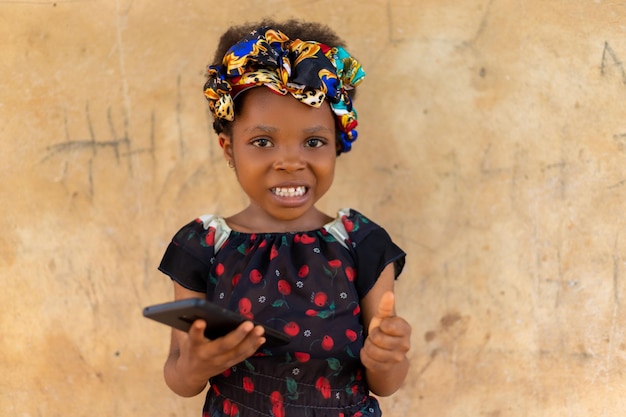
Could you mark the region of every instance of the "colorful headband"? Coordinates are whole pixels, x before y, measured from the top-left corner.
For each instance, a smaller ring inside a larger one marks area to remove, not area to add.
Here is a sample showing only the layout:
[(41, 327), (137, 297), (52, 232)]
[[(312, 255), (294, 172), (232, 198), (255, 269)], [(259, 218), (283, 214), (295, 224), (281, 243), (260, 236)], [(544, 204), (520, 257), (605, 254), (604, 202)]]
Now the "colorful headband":
[(327, 99), (340, 127), (341, 142), (337, 153), (348, 152), (357, 137), (357, 114), (347, 93), (361, 82), (365, 74), (359, 63), (343, 47), (332, 47), (313, 41), (291, 40), (281, 31), (267, 27), (262, 27), (253, 31), (228, 50), (223, 59), (221, 65), (213, 65), (208, 67), (208, 80), (204, 87), (204, 92), (209, 104), (210, 109), (216, 119), (228, 121), (234, 121), (234, 98), (243, 91), (250, 88), (263, 85), (282, 95), (289, 93), (298, 100), (312, 107), (319, 108), (323, 101)]

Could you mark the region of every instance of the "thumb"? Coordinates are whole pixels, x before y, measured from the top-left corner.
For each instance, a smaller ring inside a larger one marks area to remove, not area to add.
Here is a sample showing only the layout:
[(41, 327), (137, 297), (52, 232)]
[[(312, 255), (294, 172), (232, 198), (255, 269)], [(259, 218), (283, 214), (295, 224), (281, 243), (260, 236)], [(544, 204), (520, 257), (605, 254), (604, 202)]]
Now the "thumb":
[(379, 303), (376, 313), (370, 322), (368, 329), (368, 333), (371, 333), (372, 330), (380, 325), (382, 319), (387, 318), (392, 316), (393, 314), (395, 299), (394, 293), (390, 291), (386, 291), (382, 296)]
[(205, 338), (204, 333), (206, 326), (206, 322), (201, 319), (196, 319), (192, 324), (188, 332), (190, 339), (193, 343), (199, 343), (203, 342)]

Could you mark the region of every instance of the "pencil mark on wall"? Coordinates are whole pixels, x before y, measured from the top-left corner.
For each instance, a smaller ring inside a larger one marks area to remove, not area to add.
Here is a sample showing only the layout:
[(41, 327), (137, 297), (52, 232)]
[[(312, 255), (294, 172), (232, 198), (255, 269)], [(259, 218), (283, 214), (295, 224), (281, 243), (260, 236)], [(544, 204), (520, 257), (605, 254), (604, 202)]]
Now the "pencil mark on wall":
[(387, 33), (389, 42), (393, 43), (394, 42), (393, 19), (393, 14), (392, 7), (390, 1), (388, 1), (387, 4), (386, 8), (387, 20)]
[(623, 151), (622, 152), (626, 150), (626, 133), (619, 133), (613, 135), (613, 139), (619, 151)]
[(621, 180), (616, 183), (607, 187), (610, 191), (611, 190), (623, 187), (625, 184), (626, 186), (626, 180)]
[(609, 330), (608, 339), (608, 344), (605, 357), (603, 374), (604, 378), (605, 394), (604, 402), (605, 406), (604, 415), (606, 415), (606, 404), (610, 404), (611, 387), (609, 375), (609, 371), (612, 367), (614, 359), (616, 355), (616, 335), (620, 326), (619, 325), (619, 317), (620, 303), (618, 291), (619, 287), (619, 280), (620, 272), (619, 268), (620, 258), (618, 249), (619, 239), (619, 235), (616, 235), (613, 254), (613, 305)]
[[(403, 16), (413, 16), (417, 11), (417, 6), (411, 4), (410, 2), (406, 5), (400, 6), (389, 0), (386, 2), (386, 20), (388, 42), (392, 44), (396, 44), (404, 42), (411, 38), (411, 34), (405, 32), (410, 32), (411, 28), (409, 25), (404, 25), (395, 18), (395, 16), (399, 16), (401, 20)], [(406, 26), (408, 30), (404, 30)]]
[(78, 150), (85, 150), (90, 151), (93, 156), (97, 155), (99, 149), (108, 148), (112, 149), (118, 163), (121, 157), (120, 146), (130, 147), (130, 141), (126, 134), (121, 137), (118, 137), (110, 115), (110, 107), (108, 111), (108, 121), (113, 139), (105, 141), (97, 141), (91, 117), (88, 102), (85, 107), (85, 118), (89, 132), (89, 138), (72, 139), (68, 129), (67, 115), (64, 116), (64, 123), (66, 140), (62, 142), (46, 147), (47, 154), (43, 161), (45, 161), (60, 153)]
[(617, 236), (615, 240), (614, 250), (613, 257), (613, 302), (615, 306), (619, 306), (620, 304), (619, 290), (620, 270), (619, 266), (621, 261), (619, 255), (618, 248), (619, 236)]
[[(152, 111), (150, 121), (149, 144), (147, 147), (130, 150), (127, 152), (120, 155), (124, 157), (142, 154), (148, 154), (151, 158), (154, 163), (156, 160), (156, 155), (155, 151), (156, 147), (155, 142), (155, 116), (154, 111)], [(132, 165), (129, 157), (129, 168), (132, 174)], [(130, 139), (129, 144), (130, 146)]]
[(481, 37), (488, 25), (488, 21), (491, 11), (494, 0), (490, 0), (483, 14), (480, 22), (476, 32), (473, 37), (468, 43), (471, 45), (473, 44)]
[(184, 146), (182, 122), (181, 118), (182, 112), (182, 102), (181, 79), (181, 75), (179, 74), (177, 78), (177, 84), (176, 107), (176, 119), (178, 132), (179, 148), (180, 156), (184, 158), (185, 151)]
[[(65, 158), (69, 155), (83, 156), (88, 160), (82, 165), (87, 172), (88, 192), (89, 197), (94, 197), (94, 160), (104, 152), (108, 155), (112, 155), (115, 162), (119, 165), (124, 164), (130, 176), (134, 175), (131, 156), (142, 153), (148, 153), (154, 160), (154, 116), (152, 114), (150, 142), (147, 148), (132, 149), (132, 142), (128, 132), (128, 119), (124, 114), (122, 123), (123, 131), (119, 133), (114, 120), (111, 107), (107, 108), (107, 122), (110, 138), (101, 141), (97, 136), (88, 102), (84, 110), (86, 127), (89, 134), (85, 137), (74, 137), (69, 129), (67, 114), (64, 114), (64, 128), (65, 136), (63, 141), (46, 147), (42, 162), (47, 162), (54, 158), (61, 156)], [(66, 163), (63, 173), (63, 177), (68, 176), (67, 167), (71, 164)]]
[(622, 84), (626, 85), (626, 70), (623, 63), (609, 44), (608, 41), (605, 41), (602, 57), (600, 69), (603, 76), (607, 75), (611, 67), (615, 67), (618, 71), (621, 77)]
[(483, 153), (481, 158), (480, 165), (480, 170), (482, 174), (487, 176), (494, 175), (501, 173), (506, 170), (503, 168), (492, 167), (490, 162), (492, 158), (491, 155), (492, 144), (489, 143)]
[(123, 101), (125, 114), (131, 116), (131, 104), (126, 66), (123, 32), (125, 30), (127, 22), (126, 21), (130, 12), (133, 2), (129, 2), (125, 10), (121, 10), (120, 5), (120, 0), (116, 0), (116, 44), (118, 55), (121, 80), (120, 80), (122, 89)]

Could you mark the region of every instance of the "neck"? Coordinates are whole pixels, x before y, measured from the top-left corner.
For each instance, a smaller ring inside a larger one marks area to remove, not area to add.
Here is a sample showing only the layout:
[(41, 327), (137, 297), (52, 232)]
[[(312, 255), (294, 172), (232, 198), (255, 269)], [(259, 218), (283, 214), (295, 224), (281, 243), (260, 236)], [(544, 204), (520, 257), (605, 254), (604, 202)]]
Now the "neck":
[(272, 216), (264, 211), (256, 210), (252, 205), (242, 211), (225, 219), (230, 228), (233, 230), (246, 233), (271, 233), (276, 232), (280, 233), (297, 232), (319, 229), (332, 220), (332, 217), (314, 208), (305, 214), (295, 218), (283, 217), (280, 218)]

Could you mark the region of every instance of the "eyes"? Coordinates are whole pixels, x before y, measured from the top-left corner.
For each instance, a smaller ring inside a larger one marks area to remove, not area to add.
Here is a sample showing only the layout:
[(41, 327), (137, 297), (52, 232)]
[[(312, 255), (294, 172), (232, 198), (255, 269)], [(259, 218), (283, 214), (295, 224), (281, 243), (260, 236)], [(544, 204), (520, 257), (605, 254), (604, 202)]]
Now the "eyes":
[[(303, 142), (303, 146), (307, 148), (319, 148), (327, 144), (329, 141), (323, 138), (311, 137), (313, 138), (308, 138)], [(255, 138), (250, 143), (254, 146), (260, 148), (270, 148), (274, 146), (274, 143), (268, 138)]]

